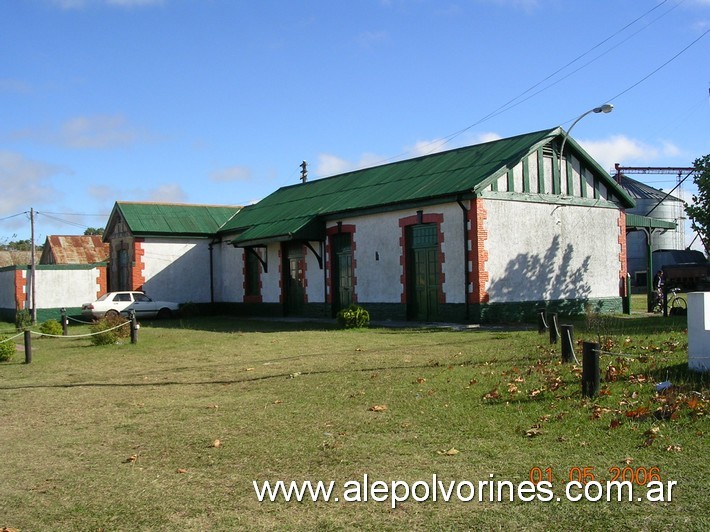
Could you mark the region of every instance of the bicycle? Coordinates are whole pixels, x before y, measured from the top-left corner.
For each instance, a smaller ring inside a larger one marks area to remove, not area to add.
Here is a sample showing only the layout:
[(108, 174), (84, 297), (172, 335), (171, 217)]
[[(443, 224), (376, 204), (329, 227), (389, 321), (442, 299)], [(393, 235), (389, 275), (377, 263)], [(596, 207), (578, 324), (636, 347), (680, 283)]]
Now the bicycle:
[[(668, 292), (667, 301), (668, 315), (672, 316), (675, 315), (686, 315), (687, 311), (687, 302), (684, 297), (678, 295), (681, 290), (680, 288), (671, 288)], [(663, 295), (660, 288), (655, 295), (654, 312), (662, 312), (663, 308)]]

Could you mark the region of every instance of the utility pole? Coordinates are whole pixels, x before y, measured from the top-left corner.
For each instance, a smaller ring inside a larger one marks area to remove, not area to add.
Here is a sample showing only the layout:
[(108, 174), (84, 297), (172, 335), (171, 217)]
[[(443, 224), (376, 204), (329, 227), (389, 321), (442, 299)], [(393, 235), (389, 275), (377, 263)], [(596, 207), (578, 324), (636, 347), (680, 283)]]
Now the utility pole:
[(31, 311), (32, 325), (36, 324), (37, 317), (36, 308), (36, 281), (36, 267), (35, 244), (35, 233), (34, 214), (34, 210), (32, 207), (30, 211), (31, 233), (31, 281), (30, 285), (31, 295)]

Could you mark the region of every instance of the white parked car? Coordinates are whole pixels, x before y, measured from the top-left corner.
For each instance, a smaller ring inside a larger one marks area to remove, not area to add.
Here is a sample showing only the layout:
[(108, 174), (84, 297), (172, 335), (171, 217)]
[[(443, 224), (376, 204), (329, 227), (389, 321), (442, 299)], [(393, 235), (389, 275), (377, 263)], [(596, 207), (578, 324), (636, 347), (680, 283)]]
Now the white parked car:
[(90, 303), (82, 304), (82, 313), (84, 317), (91, 319), (100, 319), (106, 317), (122, 315), (128, 317), (131, 310), (135, 312), (136, 318), (169, 318), (178, 311), (179, 307), (177, 303), (164, 301), (155, 301), (148, 297), (145, 293), (136, 291), (120, 291), (116, 292), (108, 292), (95, 301)]

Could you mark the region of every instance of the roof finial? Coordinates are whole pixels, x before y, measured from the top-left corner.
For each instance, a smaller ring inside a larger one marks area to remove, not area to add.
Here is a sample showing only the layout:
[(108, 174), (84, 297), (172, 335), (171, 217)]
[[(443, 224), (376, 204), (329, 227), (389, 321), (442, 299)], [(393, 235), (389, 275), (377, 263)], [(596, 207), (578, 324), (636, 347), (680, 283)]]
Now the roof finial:
[(301, 175), (300, 179), (304, 184), (307, 180), (307, 168), (308, 164), (305, 160), (300, 164), (301, 170)]

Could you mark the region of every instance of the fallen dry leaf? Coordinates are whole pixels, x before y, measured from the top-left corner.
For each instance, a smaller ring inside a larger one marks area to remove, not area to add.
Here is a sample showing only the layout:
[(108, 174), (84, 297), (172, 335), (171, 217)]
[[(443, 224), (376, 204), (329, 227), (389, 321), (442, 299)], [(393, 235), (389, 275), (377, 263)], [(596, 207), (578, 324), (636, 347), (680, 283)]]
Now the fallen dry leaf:
[(216, 448), (218, 448), (222, 446), (222, 444), (220, 440), (219, 439), (215, 439), (211, 445), (211, 447)]
[(631, 457), (629, 457), (627, 456), (623, 461), (626, 465), (630, 465), (635, 460)]
[(210, 409), (216, 409), (214, 410), (218, 409), (218, 405), (216, 404), (211, 404), (206, 407)]
[(132, 455), (125, 460), (124, 459), (124, 463), (134, 463), (137, 461), (138, 457), (139, 456), (135, 454), (133, 455)]
[(425, 383), (426, 382), (426, 378), (425, 378), (420, 377), (416, 379), (416, 383), (421, 384)]
[(540, 435), (544, 433), (543, 432), (540, 428), (536, 427), (531, 428), (525, 431), (525, 436), (529, 438), (532, 438)]
[(453, 456), (459, 454), (459, 452), (461, 452), (454, 448), (450, 448), (452, 449), (438, 451), (438, 454), (448, 456)]
[(176, 473), (182, 474), (187, 473), (187, 469), (182, 468), (178, 468), (177, 470), (176, 468)]
[(654, 438), (657, 437), (660, 431), (660, 428), (656, 426), (651, 427), (651, 428), (644, 432), (644, 435), (647, 436)]
[(387, 410), (388, 409), (387, 405), (374, 405), (369, 408), (369, 411), (378, 412), (383, 412)]

